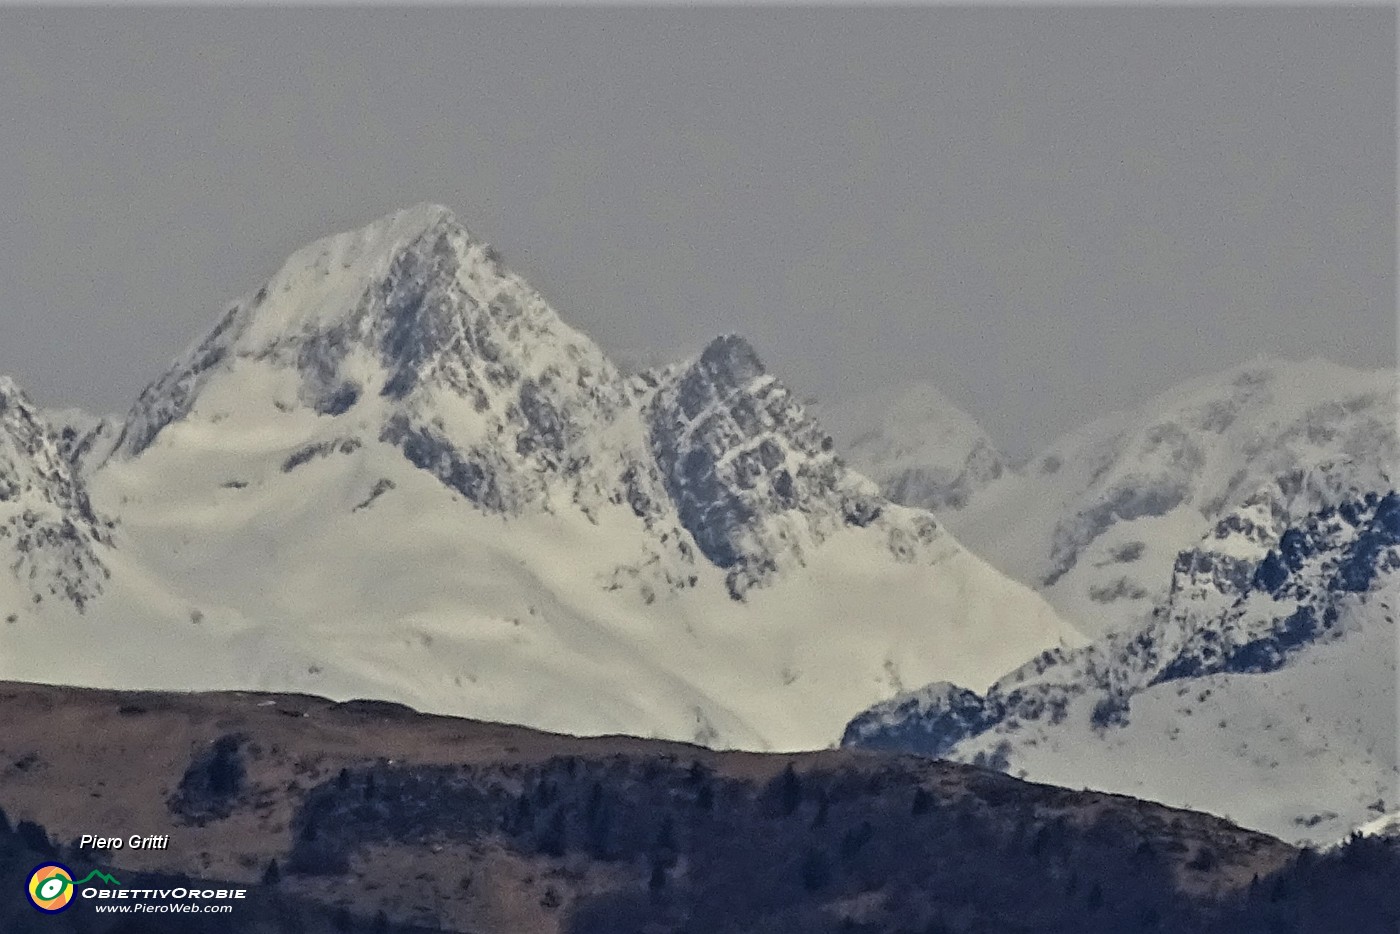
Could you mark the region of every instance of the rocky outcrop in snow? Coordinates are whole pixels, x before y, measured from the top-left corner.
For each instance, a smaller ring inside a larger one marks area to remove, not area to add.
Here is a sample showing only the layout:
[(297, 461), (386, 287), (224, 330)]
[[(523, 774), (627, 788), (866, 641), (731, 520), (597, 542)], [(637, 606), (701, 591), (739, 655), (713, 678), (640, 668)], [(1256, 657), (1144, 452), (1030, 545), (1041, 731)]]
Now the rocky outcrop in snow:
[(74, 465), (65, 456), (58, 434), (18, 387), (9, 378), (0, 378), (0, 544), (11, 581), (0, 588), (0, 612), (13, 624), (21, 609), (29, 610), (49, 599), (70, 604), (80, 612), (102, 592), (108, 571), (103, 558), (111, 547), (111, 522), (98, 514)]
[(940, 534), (931, 516), (899, 515), (903, 521), (885, 516), (885, 503), (872, 483), (848, 471), (833, 454), (833, 440), (765, 369), (753, 349), (739, 337), (729, 336), (714, 340), (696, 360), (673, 373), (658, 389), (648, 409), (651, 448), (681, 520), (705, 556), (728, 573), (729, 588), (736, 597), (785, 565), (803, 563), (805, 553), (842, 528), (865, 528), (877, 523), (891, 531), (892, 554), (903, 558), (907, 549), (931, 542)]
[(1220, 375), (1193, 380), (1128, 411), (1102, 418), (1060, 439), (1028, 463), (1023, 473), (946, 519), (959, 538), (1008, 574), (1039, 589), (1056, 608), (1090, 634), (1137, 629), (1164, 599), (1178, 553), (1189, 548), (1223, 518), (1277, 478), (1308, 473), (1329, 465), (1359, 489), (1374, 489), (1378, 476), (1400, 464), (1396, 373), (1364, 372), (1318, 360), (1299, 362), (1261, 359)]
[[(1165, 722), (1152, 712), (1167, 698), (1177, 698), (1174, 718), (1218, 718), (1222, 727), (1249, 717), (1260, 690), (1272, 691), (1280, 715), (1297, 696), (1308, 724), (1333, 716), (1341, 725), (1334, 738), (1354, 733), (1365, 754), (1346, 753), (1348, 767), (1359, 768), (1367, 780), (1354, 782), (1374, 797), (1394, 782), (1394, 603), (1400, 601), (1400, 495), (1388, 485), (1379, 490), (1357, 490), (1345, 466), (1289, 473), (1220, 519), (1196, 547), (1180, 552), (1165, 601), (1139, 631), (1109, 635), (1080, 650), (1048, 652), (1002, 679), (983, 695), (938, 683), (878, 705), (850, 721), (844, 743), (968, 759), (995, 756), (1009, 768), (1052, 780), (1073, 770), (1070, 759), (1087, 759), (1086, 744), (1106, 763), (1137, 754), (1144, 745), (1165, 745), (1155, 733)], [(1233, 758), (1216, 743), (1176, 752), (1178, 765), (1130, 792), (1167, 798), (1187, 793), (1198, 806), (1238, 790), (1211, 788), (1212, 772), (1200, 758), (1218, 755), (1217, 768)], [(1228, 745), (1269, 749), (1273, 768), (1304, 752), (1286, 746), (1304, 723), (1272, 724), (1264, 735), (1221, 733)], [(1351, 788), (1337, 789), (1309, 799), (1272, 802), (1293, 815), (1329, 806), (1332, 820), (1359, 810)], [(1117, 789), (1112, 765), (1084, 781)], [(1269, 829), (1296, 837), (1316, 825), (1283, 823)], [(1341, 698), (1353, 688), (1366, 694), (1358, 708)], [(1268, 780), (1258, 779), (1260, 802), (1269, 806)], [(1257, 819), (1282, 821), (1283, 813)]]

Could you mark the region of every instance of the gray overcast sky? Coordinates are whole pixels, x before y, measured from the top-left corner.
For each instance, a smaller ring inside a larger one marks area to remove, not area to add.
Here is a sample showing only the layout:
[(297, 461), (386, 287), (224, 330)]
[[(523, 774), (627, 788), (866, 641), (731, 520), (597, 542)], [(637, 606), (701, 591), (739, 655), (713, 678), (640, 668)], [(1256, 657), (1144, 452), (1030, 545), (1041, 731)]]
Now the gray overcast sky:
[(1012, 452), (1177, 381), (1264, 352), (1384, 367), (1395, 361), (1395, 11), (1387, 9), (533, 9), (122, 11), (0, 8), (0, 364), (43, 402), (120, 410), (237, 295), (259, 283), (302, 243), (420, 200), (442, 201), (544, 292), (569, 320), (613, 350), (690, 349), (723, 330), (749, 335), (775, 371), (801, 392), (836, 396), (868, 384), (927, 377), (973, 414)]

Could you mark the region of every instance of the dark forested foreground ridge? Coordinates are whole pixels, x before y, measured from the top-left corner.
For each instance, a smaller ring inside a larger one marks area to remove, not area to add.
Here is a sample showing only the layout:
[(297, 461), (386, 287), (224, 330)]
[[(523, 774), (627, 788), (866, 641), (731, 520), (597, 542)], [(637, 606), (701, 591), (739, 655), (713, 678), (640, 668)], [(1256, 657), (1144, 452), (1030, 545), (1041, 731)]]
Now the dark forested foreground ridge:
[[(8, 932), (319, 931), (596, 932), (857, 932), (1394, 931), (1400, 918), (1400, 855), (1386, 843), (1363, 839), (1333, 854), (1317, 855), (1205, 815), (1117, 796), (1037, 785), (971, 766), (852, 750), (785, 755), (716, 752), (686, 745), (619, 737), (578, 739), (519, 728), (417, 714), (395, 705), (285, 695), (123, 693), (9, 683), (0, 687), (0, 798), (7, 815), (0, 830), (0, 929)], [(25, 877), (36, 864), (56, 857), (84, 871), (103, 866), (132, 886), (174, 878), (250, 886), (250, 897), (230, 915), (113, 917), (79, 904), (60, 915), (40, 916), (23, 897)], [(170, 834), (168, 850), (78, 850), (81, 833)]]

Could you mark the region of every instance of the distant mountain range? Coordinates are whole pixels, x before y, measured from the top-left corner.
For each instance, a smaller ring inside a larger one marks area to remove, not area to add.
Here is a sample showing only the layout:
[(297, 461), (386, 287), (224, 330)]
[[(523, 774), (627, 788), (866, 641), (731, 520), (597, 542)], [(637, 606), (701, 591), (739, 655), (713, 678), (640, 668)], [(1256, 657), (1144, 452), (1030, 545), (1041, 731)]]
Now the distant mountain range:
[[(1400, 600), (1400, 506), (1396, 491), (1396, 374), (1353, 370), (1320, 361), (1259, 360), (1213, 378), (1196, 380), (1135, 408), (1092, 423), (1053, 444), (1019, 472), (1007, 467), (960, 503), (929, 501), (957, 534), (1004, 571), (1039, 589), (1066, 618), (1099, 639), (1081, 650), (1052, 652), (1007, 674), (985, 693), (959, 682), (932, 684), (877, 705), (849, 723), (844, 742), (990, 763), (1036, 779), (1101, 788), (1207, 809), (1287, 838), (1325, 842), (1398, 807), (1395, 609)], [(874, 456), (889, 446), (869, 436), (853, 447), (852, 460), (881, 479), (890, 495), (909, 502), (916, 457), (892, 475)], [(933, 401), (923, 387), (914, 388), (894, 424), (967, 423), (960, 413), (908, 411), (909, 398)], [(982, 438), (963, 430), (964, 452), (986, 461)], [(943, 463), (960, 461), (958, 450), (942, 450)]]
[(276, 690), (403, 701), (420, 709), (584, 734), (629, 733), (725, 747), (790, 750), (844, 743), (957, 758), (1048, 781), (1101, 788), (1209, 810), (1291, 840), (1330, 840), (1398, 808), (1394, 606), (1400, 598), (1396, 376), (1313, 361), (1256, 360), (1081, 427), (1021, 464), (1003, 456), (979, 425), (925, 382), (804, 406), (739, 335), (720, 336), (688, 360), (621, 370), (443, 208), (424, 204), (307, 246), (236, 303), (119, 417), (39, 411), (11, 381), (0, 384), (0, 677), (119, 688)]
[(1191, 380), (1141, 404), (1093, 421), (1052, 443), (1020, 469), (1011, 466), (971, 418), (923, 383), (877, 391), (854, 401), (818, 409), (833, 421), (840, 449), (854, 467), (875, 479), (891, 500), (933, 510), (963, 542), (1009, 575), (1039, 590), (1067, 618), (1089, 635), (1136, 627), (1167, 595), (1175, 559), (1239, 504), (1298, 471), (1329, 467), (1361, 489), (1385, 492), (1399, 463), (1395, 372), (1357, 370), (1318, 360), (1298, 362), (1261, 358), (1221, 374)]

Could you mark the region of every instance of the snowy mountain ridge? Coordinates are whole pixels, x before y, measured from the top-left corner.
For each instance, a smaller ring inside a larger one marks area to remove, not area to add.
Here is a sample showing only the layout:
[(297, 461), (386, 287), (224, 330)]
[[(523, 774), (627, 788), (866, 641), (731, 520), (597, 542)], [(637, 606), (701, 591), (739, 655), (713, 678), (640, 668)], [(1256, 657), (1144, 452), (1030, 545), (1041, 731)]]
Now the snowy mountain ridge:
[[(1166, 596), (1173, 562), (1223, 516), (1278, 477), (1331, 464), (1346, 464), (1362, 478), (1400, 463), (1396, 373), (1360, 371), (1318, 359), (1298, 362), (1260, 358), (1221, 374), (1196, 378), (1128, 410), (1100, 418), (1052, 443), (1018, 472), (1006, 468), (993, 486), (961, 508), (933, 509), (961, 541), (1009, 575), (1035, 589), (1090, 635), (1136, 629)], [(898, 484), (884, 483), (884, 493), (898, 499), (902, 492)], [(862, 451), (838, 451), (862, 467)]]
[(901, 560), (912, 560), (916, 552), (944, 537), (931, 516), (889, 506), (872, 482), (846, 470), (834, 454), (834, 442), (775, 379), (766, 373), (750, 345), (732, 334), (715, 340), (695, 361), (659, 385), (648, 411), (652, 448), (680, 518), (706, 556), (719, 567), (729, 568), (730, 591), (736, 597), (777, 569), (782, 560), (803, 561), (804, 554), (844, 527), (878, 527), (888, 533), (891, 554)]
[[(443, 208), (421, 205), (298, 250), (266, 283), (225, 308), (214, 327), (146, 388), (123, 419), (45, 418), (25, 401), (0, 414), (0, 453), (22, 489), (10, 521), (49, 529), (1, 552), (14, 573), (0, 576), (0, 677), (137, 688), (249, 688), (395, 700), (423, 709), (578, 733), (626, 732), (758, 750), (824, 747), (851, 721), (846, 740), (982, 761), (1041, 778), (1210, 808), (1287, 837), (1323, 839), (1394, 805), (1394, 554), (1395, 383), (1393, 375), (1264, 360), (1191, 383), (1066, 436), (1023, 469), (1011, 466), (976, 425), (930, 388), (876, 394), (849, 408), (801, 405), (741, 336), (724, 335), (682, 362), (624, 373)], [(60, 657), (46, 650), (56, 636), (77, 647)], [(1104, 634), (1090, 645), (1068, 619)], [(965, 538), (986, 549), (991, 564), (959, 544)]]
[[(215, 327), (142, 392), (118, 430), (74, 427), (67, 443), (97, 507), (114, 515), (110, 586), (85, 614), (31, 611), (0, 631), (3, 676), (121, 687), (275, 689), (400, 700), (420, 708), (582, 733), (626, 732), (753, 748), (826, 746), (850, 713), (909, 684), (947, 676), (980, 686), (1044, 648), (1084, 641), (1039, 598), (969, 553), (927, 513), (892, 505), (834, 456), (832, 442), (740, 337), (719, 337), (692, 361), (626, 376), (444, 209), (422, 205), (298, 250), (267, 283), (226, 308)], [(42, 655), (42, 634), (63, 626), (72, 638), (97, 614), (124, 638), (98, 652), (61, 660)]]
[[(1108, 635), (1081, 650), (1050, 652), (1005, 676), (984, 695), (942, 682), (877, 705), (848, 724), (844, 742), (987, 762), (1052, 782), (1076, 783), (1231, 813), (1232, 818), (1286, 837), (1309, 840), (1347, 829), (1397, 797), (1394, 608), (1400, 593), (1400, 493), (1366, 490), (1334, 468), (1292, 473), (1221, 519), (1197, 547), (1180, 553), (1168, 598), (1141, 631)], [(1218, 719), (1220, 729), (1197, 729)]]
[[(1342, 835), (1400, 801), (1396, 737), (1395, 604), (1400, 601), (1400, 574), (1396, 574), (1396, 478), (1400, 465), (1400, 385), (1393, 371), (1364, 372), (1322, 361), (1260, 358), (1223, 373), (1193, 379), (1130, 409), (1095, 420), (1059, 439), (962, 505), (934, 509), (957, 536), (1008, 574), (1034, 587), (1095, 641), (1080, 650), (1052, 650), (1003, 676), (986, 692), (950, 678), (877, 704), (848, 723), (843, 742), (980, 762), (1041, 781), (1109, 790), (1209, 810), (1292, 840), (1322, 841)], [(869, 443), (844, 451), (856, 464), (869, 463)], [(879, 473), (889, 496), (902, 496), (900, 484)]]

